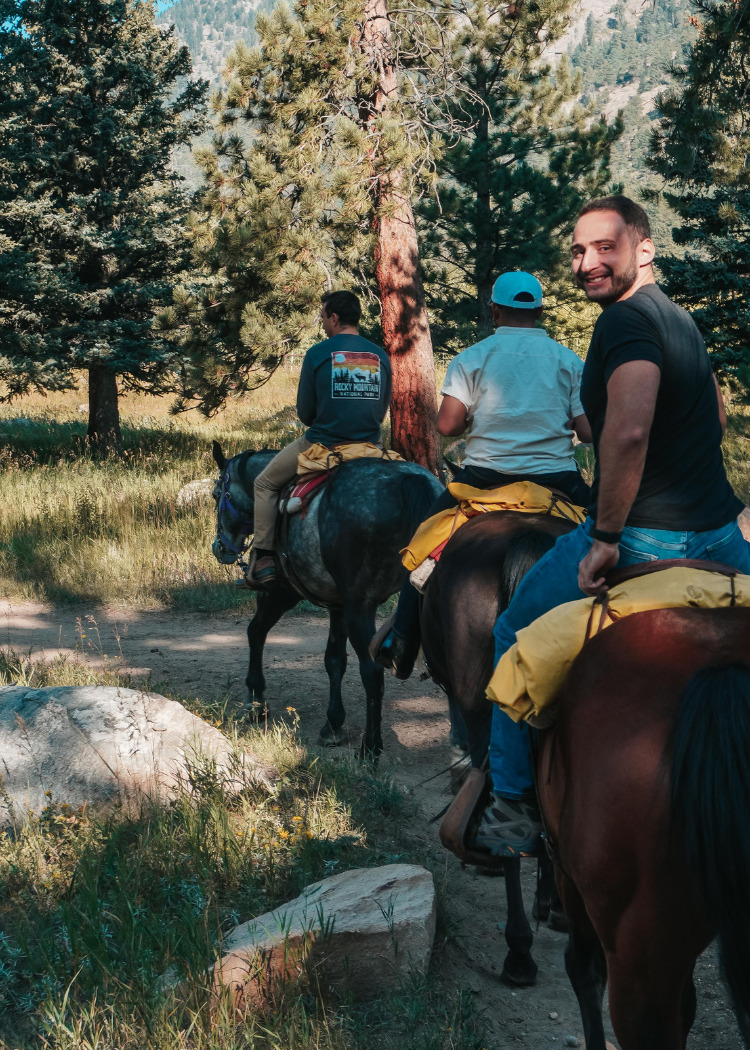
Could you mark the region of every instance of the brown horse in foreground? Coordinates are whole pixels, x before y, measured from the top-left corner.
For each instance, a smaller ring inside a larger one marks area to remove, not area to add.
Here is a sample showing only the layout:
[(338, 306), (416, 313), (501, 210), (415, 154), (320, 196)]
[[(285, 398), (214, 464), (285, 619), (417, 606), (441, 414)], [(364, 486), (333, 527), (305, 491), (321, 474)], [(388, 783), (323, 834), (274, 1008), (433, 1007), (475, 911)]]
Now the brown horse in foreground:
[[(421, 610), (421, 631), (424, 656), (431, 676), (447, 693), (451, 718), (451, 743), (470, 749), (473, 766), (481, 766), (489, 748), (492, 706), (484, 694), (494, 667), (493, 627), (500, 612), (506, 607), (521, 578), (542, 555), (553, 546), (556, 539), (576, 526), (571, 521), (549, 515), (498, 511), (471, 518), (449, 541), (429, 582)], [(536, 983), (537, 967), (531, 955), (532, 933), (524, 908), (521, 890), (520, 858), (505, 861), (504, 870), (508, 909), (505, 936), (508, 948), (501, 977), (508, 983), (521, 986)], [(556, 905), (551, 865), (546, 857), (541, 858), (535, 913), (538, 918), (546, 920), (551, 903), (554, 913)]]
[(557, 881), (571, 928), (565, 966), (580, 1004), (587, 1050), (605, 1050), (601, 999), (608, 980), (611, 1021), (623, 1050), (683, 1050), (694, 1019), (696, 1003), (692, 974), (696, 958), (718, 934), (723, 968), (744, 1039), (750, 1038), (750, 654), (750, 608), (728, 608), (717, 610), (681, 609), (638, 613), (619, 622), (588, 642), (574, 664), (561, 700), (556, 726), (540, 735), (539, 796), (557, 866)]

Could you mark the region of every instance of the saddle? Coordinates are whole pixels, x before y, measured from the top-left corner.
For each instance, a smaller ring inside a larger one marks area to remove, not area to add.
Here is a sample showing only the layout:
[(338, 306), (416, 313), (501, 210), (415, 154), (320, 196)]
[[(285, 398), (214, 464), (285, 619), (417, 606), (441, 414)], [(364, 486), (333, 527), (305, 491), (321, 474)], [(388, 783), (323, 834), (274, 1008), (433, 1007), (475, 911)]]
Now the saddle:
[(707, 571), (733, 577), (742, 574), (735, 568), (723, 563), (704, 560), (690, 559), (664, 559), (666, 560), (650, 561), (611, 570), (606, 574), (605, 578), (608, 588), (618, 586), (625, 582), (671, 568), (686, 568)]
[(280, 497), (279, 510), (281, 514), (290, 514), (301, 513), (306, 515), (310, 499), (317, 490), (327, 483), (331, 472), (323, 471), (315, 473), (309, 473), (302, 476), (298, 475), (282, 490)]

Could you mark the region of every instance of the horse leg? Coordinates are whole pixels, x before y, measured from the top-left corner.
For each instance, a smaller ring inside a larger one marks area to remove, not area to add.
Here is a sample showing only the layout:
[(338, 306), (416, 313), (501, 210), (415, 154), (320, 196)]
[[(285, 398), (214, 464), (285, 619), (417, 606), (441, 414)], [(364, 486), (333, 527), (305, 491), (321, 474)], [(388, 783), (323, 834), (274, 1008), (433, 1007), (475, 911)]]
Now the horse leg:
[(504, 962), (501, 978), (507, 983), (517, 986), (535, 985), (538, 969), (531, 955), (531, 948), (533, 941), (532, 931), (525, 912), (522, 894), (520, 872), (520, 858), (507, 859), (504, 864), (507, 904), (507, 917), (505, 936), (509, 950)]
[(622, 1050), (684, 1050), (695, 1012), (695, 994), (692, 975), (696, 952), (681, 942), (675, 926), (678, 920), (674, 915), (670, 923), (660, 922), (652, 906), (639, 907), (637, 899), (620, 918), (617, 925), (617, 950), (609, 953), (607, 958), (610, 982), (609, 1003), (612, 1023)]
[(332, 608), (329, 612), (329, 635), (325, 655), (325, 666), (330, 685), (329, 702), (326, 722), (320, 730), (319, 743), (324, 746), (338, 746), (345, 740), (345, 734), (341, 731), (345, 720), (345, 712), (342, 700), (341, 689), (342, 681), (347, 665), (347, 637), (343, 610)]
[(568, 917), (569, 940), (565, 953), (566, 970), (579, 1004), (587, 1050), (605, 1050), (606, 1043), (603, 1025), (602, 1010), (603, 997), (607, 981), (607, 968), (605, 955), (598, 937), (588, 917), (581, 897), (574, 885), (568, 879), (562, 878), (562, 896), (565, 903), (565, 913)]
[(563, 933), (569, 932), (569, 925), (556, 887), (554, 865), (546, 851), (540, 855), (539, 860), (537, 888), (531, 916), (538, 921), (547, 921), (548, 928)]
[(382, 702), (384, 691), (384, 670), (371, 659), (367, 648), (375, 631), (375, 610), (361, 606), (345, 610), (346, 631), (359, 660), (360, 675), (365, 690), (366, 700), (366, 727), (360, 750), (360, 757), (376, 759), (383, 751), (381, 730)]
[(554, 885), (554, 868), (545, 850), (540, 855), (538, 861), (537, 884), (532, 911), (532, 918), (540, 922), (546, 922), (549, 917)]
[(684, 986), (681, 1007), (684, 1042), (686, 1043), (695, 1019), (697, 1007), (697, 999), (693, 976), (694, 966)]
[(263, 672), (263, 651), (268, 633), (275, 625), (284, 613), (294, 607), (301, 600), (295, 591), (283, 587), (277, 587), (270, 591), (258, 591), (256, 613), (248, 625), (247, 634), (250, 652), (248, 673), (246, 679), (246, 684), (248, 691), (248, 705), (258, 714), (262, 714), (268, 710), (265, 701), (265, 688), (266, 684)]

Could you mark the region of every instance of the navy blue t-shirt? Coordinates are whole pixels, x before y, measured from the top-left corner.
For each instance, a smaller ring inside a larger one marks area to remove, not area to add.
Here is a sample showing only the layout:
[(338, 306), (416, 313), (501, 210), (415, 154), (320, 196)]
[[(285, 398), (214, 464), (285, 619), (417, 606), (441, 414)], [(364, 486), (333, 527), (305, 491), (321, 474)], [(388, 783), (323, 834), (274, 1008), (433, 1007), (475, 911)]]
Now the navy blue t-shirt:
[(389, 357), (382, 348), (357, 335), (339, 334), (313, 346), (304, 358), (297, 396), (298, 418), (309, 427), (305, 435), (309, 441), (329, 445), (356, 442), (379, 442), (382, 422), (389, 407), (391, 396), (391, 367)]

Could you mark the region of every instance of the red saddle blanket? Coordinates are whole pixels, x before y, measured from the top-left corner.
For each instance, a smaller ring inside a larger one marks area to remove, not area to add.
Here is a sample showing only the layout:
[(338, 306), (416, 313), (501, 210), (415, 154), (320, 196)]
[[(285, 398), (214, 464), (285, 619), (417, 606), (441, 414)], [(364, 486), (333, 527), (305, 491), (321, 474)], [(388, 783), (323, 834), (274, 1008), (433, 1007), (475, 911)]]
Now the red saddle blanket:
[(306, 513), (309, 501), (316, 490), (326, 483), (329, 477), (329, 472), (325, 471), (321, 471), (316, 473), (308, 474), (294, 480), (291, 484), (289, 492), (289, 499), (295, 497), (300, 499), (302, 503), (301, 513)]

